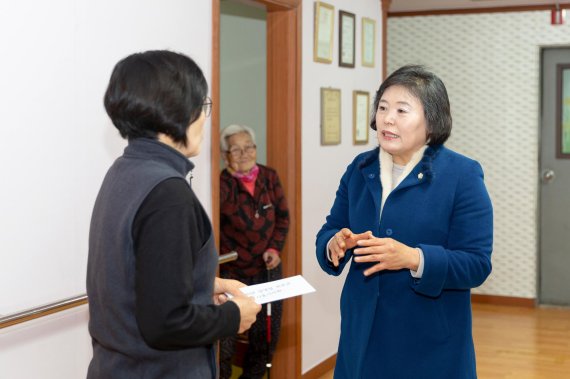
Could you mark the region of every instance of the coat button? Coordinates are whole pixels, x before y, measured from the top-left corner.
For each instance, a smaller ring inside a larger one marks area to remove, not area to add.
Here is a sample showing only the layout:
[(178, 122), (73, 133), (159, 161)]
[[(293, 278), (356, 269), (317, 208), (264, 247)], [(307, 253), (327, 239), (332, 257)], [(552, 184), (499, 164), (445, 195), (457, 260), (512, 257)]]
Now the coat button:
[(375, 174), (370, 174), (367, 176), (371, 179), (373, 179), (375, 176)]
[(393, 234), (393, 230), (389, 228), (387, 229), (386, 230), (386, 234), (387, 236), (391, 236)]

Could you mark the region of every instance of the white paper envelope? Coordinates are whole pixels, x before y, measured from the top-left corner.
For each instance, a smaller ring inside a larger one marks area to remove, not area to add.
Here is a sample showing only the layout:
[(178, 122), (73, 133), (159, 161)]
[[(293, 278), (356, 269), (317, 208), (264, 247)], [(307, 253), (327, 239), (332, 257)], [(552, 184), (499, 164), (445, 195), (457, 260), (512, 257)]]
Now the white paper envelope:
[(248, 296), (254, 297), (256, 303), (263, 304), (309, 293), (317, 291), (300, 275), (295, 276), (269, 282), (240, 288), (241, 291)]

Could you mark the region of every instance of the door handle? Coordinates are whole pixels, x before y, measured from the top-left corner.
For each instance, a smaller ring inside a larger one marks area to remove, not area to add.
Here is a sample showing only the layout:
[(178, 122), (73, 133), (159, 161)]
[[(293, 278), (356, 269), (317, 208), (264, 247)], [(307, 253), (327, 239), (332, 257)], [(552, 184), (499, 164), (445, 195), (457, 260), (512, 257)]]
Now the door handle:
[(542, 181), (544, 184), (548, 184), (552, 182), (555, 178), (555, 173), (554, 171), (550, 169), (547, 169), (543, 171), (542, 176)]

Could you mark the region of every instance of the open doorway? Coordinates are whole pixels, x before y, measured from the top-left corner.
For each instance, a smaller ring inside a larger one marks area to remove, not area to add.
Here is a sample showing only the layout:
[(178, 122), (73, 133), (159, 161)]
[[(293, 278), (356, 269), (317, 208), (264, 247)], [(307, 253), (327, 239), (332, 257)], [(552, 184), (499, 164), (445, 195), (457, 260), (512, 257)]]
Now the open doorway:
[[(266, 91), (265, 95), (266, 119), (265, 125), (266, 159), (267, 164), (278, 172), (289, 204), (290, 216), (290, 226), (286, 244), (282, 252), (283, 277), (301, 274), (301, 164), (300, 160), (301, 144), (300, 122), (301, 118), (301, 0), (240, 0), (239, 3), (265, 7), (266, 17), (265, 39), (266, 43)], [(273, 361), (272, 378), (301, 378), (301, 298), (287, 299), (284, 304), (280, 338)], [(220, 26), (221, 0), (212, 0), (213, 30), (212, 87), (212, 98), (214, 102), (214, 109), (212, 115), (211, 147), (212, 159), (212, 215), (215, 231), (219, 230), (219, 177), (215, 171), (220, 165), (219, 132), (221, 124), (220, 106), (225, 107), (221, 102), (220, 85), (221, 76), (220, 71)]]
[[(247, 144), (255, 143), (253, 153), (244, 153), (235, 159), (221, 150), (220, 170), (227, 169), (228, 159), (245, 162), (237, 166), (243, 169), (249, 169), (254, 160), (257, 167), (267, 166), (266, 141), (266, 56), (266, 22), (267, 12), (263, 4), (241, 2), (234, 0), (220, 0), (220, 132), (229, 125), (238, 125), (250, 127), (256, 138)], [(234, 341), (230, 339), (220, 342), (220, 379), (228, 376), (229, 356), (231, 356), (231, 379), (237, 379), (244, 373), (247, 377), (248, 372), (243, 365), (253, 366), (263, 371), (268, 358), (269, 343), (265, 334), (266, 326), (264, 322), (260, 330), (259, 324), (254, 324), (248, 332), (241, 335)], [(220, 224), (221, 230), (234, 231), (231, 220), (236, 220), (241, 231), (242, 226), (228, 209), (233, 207), (229, 204), (221, 203)], [(255, 197), (256, 185), (251, 190), (251, 196), (242, 197), (242, 214), (256, 203), (260, 203), (262, 198), (261, 192)], [(259, 278), (252, 274), (246, 275), (239, 270), (234, 278), (249, 285), (269, 278)], [(255, 359), (260, 364), (254, 365), (253, 361), (246, 359), (248, 350), (258, 352)], [(221, 239), (220, 253), (226, 253), (224, 246), (236, 241), (227, 237), (224, 244)], [(274, 313), (272, 318), (275, 323), (281, 309), (276, 313), (277, 308), (273, 307)], [(259, 317), (263, 317), (268, 309), (264, 306)], [(254, 215), (249, 215), (247, 224), (254, 220)], [(250, 225), (259, 225), (262, 221), (256, 220)], [(223, 186), (220, 178), (221, 191), (229, 185)], [(225, 175), (225, 179), (227, 183), (229, 175)], [(275, 338), (276, 332), (270, 333)], [(247, 229), (252, 233), (252, 227)]]

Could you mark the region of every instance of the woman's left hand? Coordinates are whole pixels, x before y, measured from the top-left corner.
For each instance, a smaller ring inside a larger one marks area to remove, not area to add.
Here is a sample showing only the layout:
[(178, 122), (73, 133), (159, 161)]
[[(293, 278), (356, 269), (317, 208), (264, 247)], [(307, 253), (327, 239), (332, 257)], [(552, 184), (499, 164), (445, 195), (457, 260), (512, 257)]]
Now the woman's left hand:
[(391, 238), (379, 238), (373, 237), (369, 239), (360, 240), (356, 243), (358, 247), (354, 249), (355, 261), (360, 263), (369, 262), (379, 262), (363, 272), (365, 276), (369, 276), (377, 272), (384, 270), (391, 270), (410, 269), (416, 271), (419, 265), (419, 253), (417, 249), (408, 246)]
[(271, 270), (277, 267), (281, 261), (280, 257), (275, 251), (269, 250), (263, 253), (263, 259), (265, 263), (268, 270)]
[(245, 284), (240, 282), (236, 280), (228, 279), (223, 279), (216, 276), (214, 286), (214, 302), (216, 305), (220, 305), (224, 303), (228, 300), (226, 293), (228, 293), (234, 296), (239, 296), (244, 294), (238, 289), (246, 286)]

